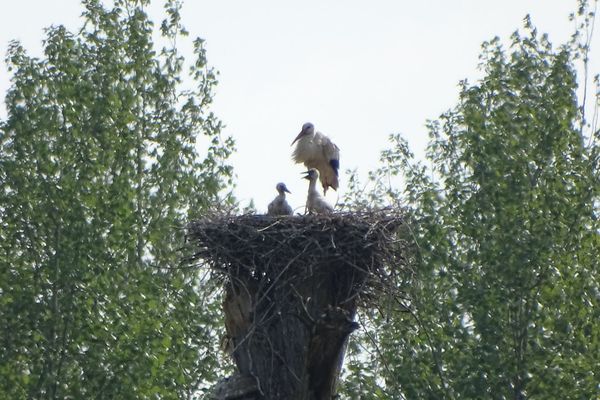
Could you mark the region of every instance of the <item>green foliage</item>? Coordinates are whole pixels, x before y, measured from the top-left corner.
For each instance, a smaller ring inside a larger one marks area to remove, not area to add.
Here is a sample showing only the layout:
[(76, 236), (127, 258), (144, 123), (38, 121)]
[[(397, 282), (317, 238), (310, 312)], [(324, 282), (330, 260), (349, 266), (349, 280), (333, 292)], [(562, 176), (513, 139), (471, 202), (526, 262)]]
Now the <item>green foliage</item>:
[[(386, 368), (379, 368), (382, 385), (395, 398), (597, 398), (600, 394), (598, 367), (600, 363), (600, 251), (598, 148), (595, 141), (584, 135), (581, 122), (583, 105), (578, 103), (576, 74), (572, 64), (577, 50), (567, 46), (556, 50), (526, 21), (525, 34), (514, 33), (508, 52), (496, 39), (484, 45), (480, 63), (485, 75), (477, 84), (461, 83), (459, 104), (429, 125), (431, 139), (426, 156), (432, 171), (415, 161), (400, 136), (391, 136), (392, 148), (383, 153), (383, 166), (371, 175), (372, 195), (358, 194), (358, 205), (380, 205), (387, 192), (395, 205), (401, 202), (410, 208), (416, 250), (412, 257), (415, 275), (403, 290), (409, 292), (408, 311), (402, 308), (385, 316), (374, 314), (371, 320)], [(403, 173), (407, 188), (401, 195), (386, 185), (389, 177)], [(359, 393), (348, 383), (344, 389), (349, 398)], [(376, 381), (362, 392), (375, 393)]]
[(152, 40), (154, 26), (144, 11), (147, 1), (116, 0), (110, 10), (96, 0), (85, 0), (84, 27), (75, 34), (60, 26), (47, 29), (43, 59), (30, 58), (20, 44), (12, 41), (7, 58), (13, 84), (6, 97), (8, 116), (0, 131), (0, 367), (0, 398), (192, 398), (203, 384), (214, 380), (218, 371), (215, 325), (218, 321), (216, 302), (203, 298), (196, 272), (178, 268), (184, 223), (217, 203), (232, 203), (232, 197), (222, 191), (232, 185), (232, 170), (226, 162), (234, 147), (231, 139), (220, 139), (221, 123), (208, 110), (216, 80), (215, 74), (207, 65), (201, 39), (194, 41), (195, 56), (188, 81), (181, 78), (185, 62), (175, 46), (176, 38), (187, 34), (180, 24), (179, 1), (167, 1), (165, 7), (168, 17), (159, 30), (167, 46), (157, 51)]

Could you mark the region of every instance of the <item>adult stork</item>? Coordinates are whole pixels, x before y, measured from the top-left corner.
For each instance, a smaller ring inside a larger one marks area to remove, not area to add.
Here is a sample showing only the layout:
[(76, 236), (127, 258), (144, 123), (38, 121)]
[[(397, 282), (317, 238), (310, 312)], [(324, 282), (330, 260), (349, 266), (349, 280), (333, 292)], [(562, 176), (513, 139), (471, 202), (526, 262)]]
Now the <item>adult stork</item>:
[(291, 144), (298, 142), (293, 152), (293, 160), (297, 163), (303, 163), (309, 169), (315, 168), (319, 171), (320, 178), (324, 193), (324, 195), (329, 187), (337, 190), (339, 186), (338, 178), (339, 162), (339, 148), (326, 136), (320, 132), (316, 131), (312, 123), (308, 122), (302, 126), (301, 131)]
[(278, 192), (278, 194), (272, 202), (268, 206), (268, 210), (267, 215), (273, 216), (286, 215), (292, 215), (293, 211), (291, 207), (287, 202), (285, 193), (291, 193), (287, 188), (285, 184), (281, 182), (276, 185), (276, 189)]
[(316, 183), (319, 178), (319, 174), (318, 170), (313, 168), (307, 171), (304, 178), (309, 180), (309, 186), (307, 199), (306, 206), (308, 213), (323, 214), (328, 214), (333, 212), (333, 208), (320, 194), (316, 189)]

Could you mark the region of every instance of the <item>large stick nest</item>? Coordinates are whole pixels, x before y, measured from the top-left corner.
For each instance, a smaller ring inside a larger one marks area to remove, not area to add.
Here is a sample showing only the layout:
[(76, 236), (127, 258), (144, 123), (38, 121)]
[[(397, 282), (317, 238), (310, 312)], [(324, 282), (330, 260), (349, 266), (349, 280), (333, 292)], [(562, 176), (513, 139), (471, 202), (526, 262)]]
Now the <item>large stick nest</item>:
[[(402, 279), (406, 276), (406, 227), (401, 213), (389, 211), (366, 213), (340, 213), (324, 216), (315, 215), (275, 217), (260, 215), (215, 215), (190, 223), (187, 237), (193, 251), (186, 261), (209, 267), (212, 275), (223, 279), (225, 291), (223, 304), (226, 332), (224, 348), (233, 358), (242, 377), (253, 377), (251, 390), (261, 392), (258, 398), (279, 399), (303, 398), (310, 399), (332, 398), (341, 367), (347, 337), (357, 326), (353, 319), (359, 305), (376, 305), (381, 293), (389, 290), (396, 297)], [(217, 394), (214, 398), (227, 399), (232, 388), (227, 384), (223, 393)]]
[(372, 299), (384, 288), (397, 285), (396, 278), (407, 275), (406, 265), (407, 235), (402, 212), (390, 210), (355, 213), (339, 213), (328, 215), (315, 215), (275, 217), (263, 215), (213, 215), (191, 223), (188, 228), (187, 240), (193, 247), (193, 253), (187, 258), (188, 262), (206, 265), (219, 276), (231, 278), (242, 274), (271, 283), (284, 279), (290, 281), (297, 275), (312, 275), (326, 267), (331, 274), (331, 268), (335, 268), (338, 275), (342, 276), (358, 272), (365, 275), (360, 281), (361, 288), (354, 288), (352, 296), (360, 295), (363, 300)]

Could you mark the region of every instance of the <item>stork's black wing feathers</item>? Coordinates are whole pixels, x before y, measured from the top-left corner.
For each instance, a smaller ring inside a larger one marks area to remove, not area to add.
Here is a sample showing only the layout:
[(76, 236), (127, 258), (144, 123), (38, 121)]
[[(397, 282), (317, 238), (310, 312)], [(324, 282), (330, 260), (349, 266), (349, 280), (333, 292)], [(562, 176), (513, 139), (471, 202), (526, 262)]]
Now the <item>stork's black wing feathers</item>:
[(339, 168), (339, 160), (337, 159), (331, 159), (329, 162), (330, 166), (332, 167), (334, 171), (336, 176), (339, 176), (338, 172)]

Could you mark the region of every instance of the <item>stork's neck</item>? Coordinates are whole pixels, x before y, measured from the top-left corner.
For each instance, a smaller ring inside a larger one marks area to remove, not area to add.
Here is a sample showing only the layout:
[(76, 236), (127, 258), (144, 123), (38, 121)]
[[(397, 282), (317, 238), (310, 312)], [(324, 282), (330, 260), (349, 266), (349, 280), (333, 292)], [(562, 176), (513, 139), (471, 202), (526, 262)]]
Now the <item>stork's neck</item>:
[(315, 136), (315, 132), (314, 129), (306, 132), (301, 138), (301, 140), (307, 141), (311, 141), (314, 137)]
[(316, 189), (316, 179), (311, 179), (309, 183), (309, 193), (318, 193)]

